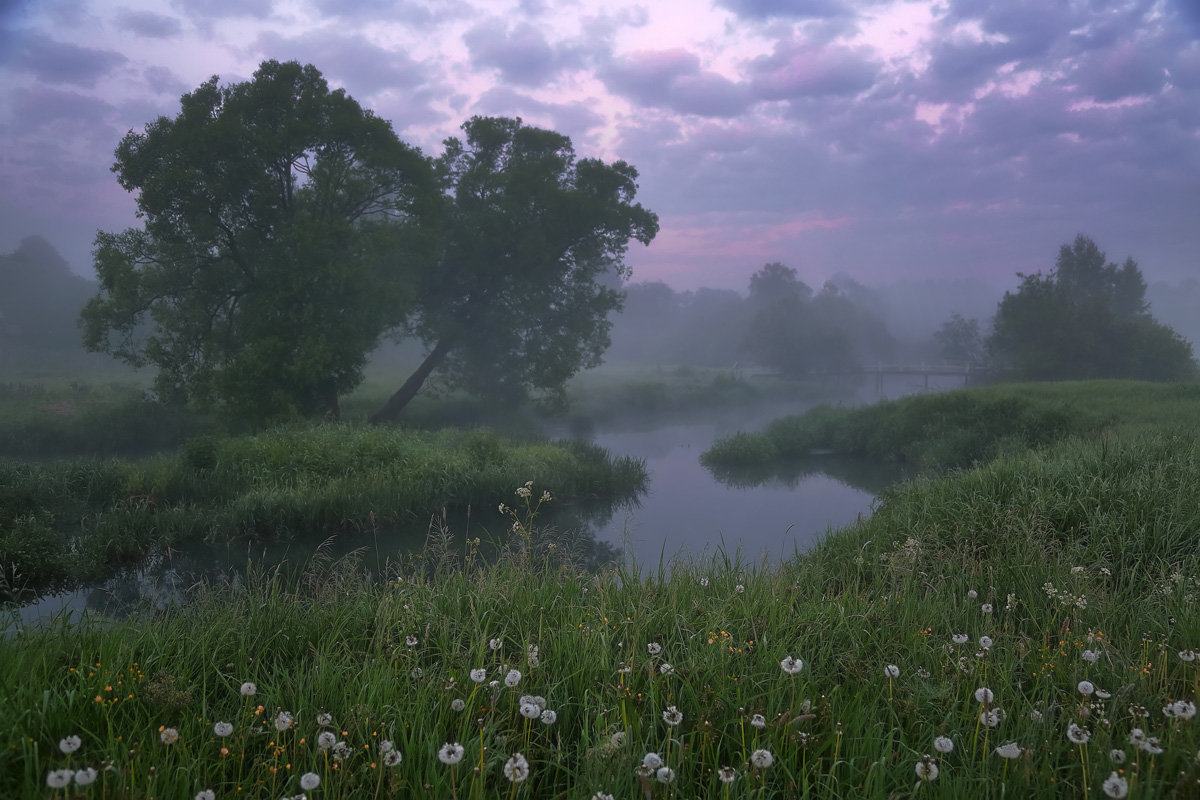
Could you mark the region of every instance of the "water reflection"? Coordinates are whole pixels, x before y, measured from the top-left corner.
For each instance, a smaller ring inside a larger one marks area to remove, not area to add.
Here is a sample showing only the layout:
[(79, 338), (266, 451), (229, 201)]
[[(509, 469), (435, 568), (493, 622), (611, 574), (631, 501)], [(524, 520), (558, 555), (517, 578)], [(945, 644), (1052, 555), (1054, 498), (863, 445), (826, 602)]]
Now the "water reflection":
[(730, 467), (708, 467), (714, 478), (721, 483), (731, 487), (746, 488), (776, 485), (794, 489), (803, 482), (817, 476), (824, 476), (873, 495), (880, 495), (887, 487), (913, 476), (914, 470), (905, 466), (866, 458), (825, 453), (815, 453), (808, 456), (765, 465)]

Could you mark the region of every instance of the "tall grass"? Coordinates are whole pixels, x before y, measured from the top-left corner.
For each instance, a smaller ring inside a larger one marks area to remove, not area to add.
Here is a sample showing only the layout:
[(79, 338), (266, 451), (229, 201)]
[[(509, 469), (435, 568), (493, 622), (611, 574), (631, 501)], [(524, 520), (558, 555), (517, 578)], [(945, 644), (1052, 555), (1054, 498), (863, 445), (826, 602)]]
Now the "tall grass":
[[(1200, 792), (1200, 723), (1194, 712), (1200, 685), (1200, 554), (1195, 545), (1200, 522), (1200, 434), (1144, 407), (1157, 390), (1147, 389), (1136, 412), (1098, 432), (1009, 453), (974, 467), (893, 487), (870, 521), (827, 537), (817, 548), (775, 568), (744, 563), (733, 553), (646, 574), (634, 565), (591, 575), (516, 550), (487, 565), (467, 549), (457, 570), (439, 569), (428, 561), (398, 564), (390, 583), (371, 583), (349, 562), (315, 561), (299, 580), (264, 575), (244, 585), (202, 587), (192, 607), (137, 620), (21, 634), (0, 651), (0, 796), (44, 797), (54, 770), (95, 768), (97, 783), (70, 791), (111, 797), (294, 796), (308, 772), (321, 780), (314, 797), (703, 797), (941, 798), (1191, 797)], [(503, 767), (519, 751), (531, 766), (528, 780), (511, 784)], [(447, 742), (463, 746), (463, 761), (445, 765), (437, 752)], [(79, 735), (80, 749), (63, 754), (58, 742)], [(522, 715), (523, 696), (537, 709), (536, 720)], [(384, 740), (402, 757), (390, 767)], [(213, 731), (217, 721), (233, 726), (225, 738)]]
[(491, 507), (510, 494), (514, 484), (528, 480), (554, 485), (564, 501), (629, 499), (644, 489), (646, 477), (642, 461), (611, 456), (602, 448), (580, 442), (513, 441), (484, 430), (424, 432), (343, 424), (278, 429), (250, 437), (204, 437), (192, 441), (178, 454), (134, 463), (112, 459), (36, 464), (0, 463), (0, 564), (4, 568), (0, 597), (38, 589), (59, 580), (96, 578), (158, 550), (192, 538), (274, 538), (296, 534), (393, 525), (428, 516), (443, 508)]

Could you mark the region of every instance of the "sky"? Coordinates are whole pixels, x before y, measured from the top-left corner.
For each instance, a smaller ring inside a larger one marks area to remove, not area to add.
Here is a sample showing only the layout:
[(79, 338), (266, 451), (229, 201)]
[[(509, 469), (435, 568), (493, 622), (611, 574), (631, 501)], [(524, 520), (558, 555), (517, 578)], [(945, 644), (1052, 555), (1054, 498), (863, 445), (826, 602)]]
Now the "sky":
[(814, 287), (837, 274), (869, 284), (978, 281), (1014, 289), (1020, 273), (1051, 270), (1060, 245), (1087, 234), (1116, 262), (1132, 255), (1150, 281), (1200, 278), (1200, 0), (415, 0), (0, 0), (0, 253), (12, 252), (28, 234), (50, 239), (78, 273), (91, 275), (90, 251), (94, 233), (136, 226), (135, 204), (110, 171), (119, 138), (162, 115), (176, 116), (181, 95), (216, 74), (223, 84), (246, 80), (266, 58), (307, 62), (431, 156), (472, 115), (512, 116), (570, 135), (578, 155), (628, 161), (640, 171), (638, 201), (659, 215), (662, 230), (649, 248), (633, 242), (627, 259), (636, 280), (662, 280), (680, 291), (705, 286), (745, 290), (750, 274), (769, 261), (782, 261)]

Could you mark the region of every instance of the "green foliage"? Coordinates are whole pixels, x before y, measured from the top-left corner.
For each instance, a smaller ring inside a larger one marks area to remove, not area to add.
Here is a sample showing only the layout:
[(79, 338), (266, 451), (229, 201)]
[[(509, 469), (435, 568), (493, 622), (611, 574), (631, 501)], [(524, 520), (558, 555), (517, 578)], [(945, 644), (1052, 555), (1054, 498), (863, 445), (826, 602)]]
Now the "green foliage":
[(429, 236), (414, 222), (434, 209), (433, 175), (425, 158), (395, 137), (389, 124), (364, 110), (341, 90), (332, 91), (314, 67), (266, 61), (248, 82), (219, 87), (216, 76), (182, 98), (177, 118), (159, 117), (142, 132), (130, 132), (117, 147), (114, 169), (124, 189), (136, 193), (143, 228), (97, 235), (95, 257), (101, 290), (83, 311), (84, 340), (88, 349), (108, 352), (134, 365), (157, 368), (156, 385), (162, 398), (194, 400), (255, 421), (336, 411), (338, 395), (358, 384), (365, 358), (383, 332), (399, 323), (408, 307), (412, 276), (423, 267)]
[(1145, 284), (1136, 263), (1130, 258), (1120, 267), (1106, 261), (1106, 256), (1091, 239), (1080, 235), (1071, 246), (1062, 245), (1054, 272), (1020, 275), (1022, 283), (1016, 292), (1007, 292), (998, 307), (993, 333), (986, 344), (990, 353), (1026, 379), (1063, 379), (1126, 378), (1150, 380), (1185, 380), (1197, 376), (1191, 345), (1170, 328), (1154, 320), (1145, 301)]
[(750, 357), (788, 377), (796, 377), (814, 373), (836, 373), (855, 370), (865, 356), (887, 352), (891, 346), (891, 338), (881, 321), (859, 308), (833, 284), (828, 284), (816, 294), (798, 278), (795, 270), (776, 262), (768, 264), (751, 276), (748, 303), (753, 313), (743, 339), (743, 349)]
[(533, 391), (560, 398), (564, 382), (581, 369), (596, 366), (608, 343), (609, 313), (620, 306), (620, 294), (612, 284), (628, 274), (623, 259), (630, 239), (649, 244), (658, 231), (657, 217), (635, 202), (637, 170), (622, 160), (609, 165), (597, 159), (577, 159), (568, 136), (522, 124), (519, 119), (474, 117), (462, 126), (466, 139), (449, 138), (436, 165), (451, 203), (444, 248), (437, 265), (424, 276), (410, 330), (430, 348), (426, 362), (373, 419), (393, 419), (436, 368), (442, 384), (511, 403)]
[(598, 446), (580, 442), (514, 441), (483, 430), (407, 431), (358, 425), (327, 425), (275, 429), (248, 437), (197, 437), (179, 453), (133, 464), (117, 460), (83, 460), (31, 465), (0, 461), (0, 560), (18, 579), (7, 582), (9, 595), (44, 588), (51, 578), (101, 578), (120, 565), (133, 563), (178, 542), (205, 537), (274, 539), (300, 533), (354, 530), (421, 519), (447, 508), (490, 507), (508, 498), (520, 477), (555, 486), (563, 501), (615, 500), (632, 497), (645, 488), (645, 464), (635, 459), (614, 457)]
[[(1193, 541), (1200, 522), (1200, 435), (1176, 423), (1195, 413), (1198, 388), (1107, 384), (1057, 387), (1070, 401), (1106, 393), (1122, 422), (1102, 434), (1075, 437), (934, 479), (919, 479), (891, 489), (872, 518), (776, 568), (755, 568), (724, 552), (705, 563), (677, 562), (651, 576), (632, 566), (590, 575), (513, 553), (488, 566), (467, 552), (463, 568), (429, 570), (425, 560), (402, 566), (386, 584), (370, 581), (349, 561), (314, 560), (300, 577), (259, 576), (239, 586), (199, 587), (191, 608), (132, 621), (51, 628), (14, 636), (0, 652), (0, 795), (15, 798), (44, 797), (51, 769), (102, 767), (100, 790), (111, 796), (139, 795), (152, 778), (156, 795), (189, 797), (202, 790), (267, 798), (293, 795), (306, 772), (320, 776), (319, 796), (556, 797), (585, 800), (602, 791), (615, 797), (900, 798), (1054, 798), (1108, 796), (1098, 787), (1119, 769), (1139, 799), (1190, 797), (1200, 736), (1186, 704), (1197, 701), (1196, 641), (1200, 641), (1200, 561)], [(521, 716), (521, 696), (540, 696), (557, 717), (550, 723)], [(636, 773), (650, 752), (674, 771), (670, 785)], [(502, 766), (517, 751), (531, 764), (527, 781), (510, 784)], [(444, 742), (462, 743), (463, 762), (447, 766), (436, 755)], [(340, 759), (319, 746), (321, 730), (349, 746)], [(939, 767), (937, 779), (923, 784), (915, 769), (925, 759)], [(57, 743), (76, 734), (82, 747), (65, 755)], [(982, 725), (980, 713), (1002, 709), (996, 728)], [(386, 768), (384, 740), (401, 754), (400, 762)], [(1136, 731), (1157, 741), (1157, 753), (1138, 747)], [(771, 753), (771, 766), (753, 765), (757, 749)], [(1012, 743), (1019, 757), (1008, 761), (996, 749)], [(280, 732), (273, 723), (286, 710), (293, 721)], [(731, 768), (735, 783), (721, 784), (720, 769)], [(524, 508), (536, 511), (540, 482)], [(231, 724), (227, 737), (213, 731), (217, 721)], [(1082, 745), (1067, 738), (1079, 728), (1087, 735)]]
[(1036, 447), (1076, 434), (1092, 432), (1104, 424), (1105, 419), (1082, 404), (1065, 402), (1052, 391), (1038, 391), (1032, 388), (1003, 386), (916, 396), (855, 408), (819, 406), (804, 414), (774, 420), (761, 434), (741, 433), (718, 440), (700, 459), (709, 467), (736, 467), (804, 456), (818, 450), (911, 463), (927, 469), (941, 470), (964, 466), (994, 457), (1007, 449)]
[(960, 314), (955, 313), (934, 332), (933, 337), (939, 348), (939, 355), (945, 360), (971, 363), (980, 361), (984, 353), (984, 344), (977, 319), (964, 319)]

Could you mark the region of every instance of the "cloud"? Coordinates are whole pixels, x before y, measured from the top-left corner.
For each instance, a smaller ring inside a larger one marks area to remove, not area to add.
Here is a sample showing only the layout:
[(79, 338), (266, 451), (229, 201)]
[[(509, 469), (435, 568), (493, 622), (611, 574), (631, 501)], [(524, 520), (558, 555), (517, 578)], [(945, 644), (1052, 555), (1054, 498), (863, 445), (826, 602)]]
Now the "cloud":
[(681, 113), (715, 117), (729, 117), (745, 111), (753, 99), (744, 85), (738, 84), (714, 72), (702, 70), (698, 56), (684, 49), (637, 52), (623, 59), (614, 60), (598, 71), (598, 75), (610, 91), (627, 98), (642, 106), (666, 108)]
[(117, 110), (115, 106), (94, 96), (78, 92), (42, 87), (35, 89), (19, 89), (12, 93), (11, 99), (14, 122), (9, 131), (50, 130), (61, 130), (63, 125), (74, 126), (86, 131), (113, 121)]
[(1153, 94), (1161, 90), (1166, 82), (1166, 70), (1170, 56), (1164, 53), (1151, 42), (1140, 46), (1129, 41), (1121, 43), (1107, 52), (1094, 53), (1079, 63), (1072, 76), (1078, 83), (1082, 93), (1101, 103), (1118, 101), (1124, 98)]
[(65, 84), (89, 88), (95, 86), (99, 79), (129, 61), (124, 55), (115, 51), (89, 48), (55, 40), (34, 31), (11, 38), (6, 45), (12, 47), (9, 64), (14, 68), (30, 72), (40, 81), (51, 84)]
[(265, 32), (257, 38), (251, 47), (261, 58), (271, 58), (283, 61), (292, 59), (317, 66), (328, 80), (344, 86), (353, 95), (369, 95), (380, 91), (413, 89), (428, 84), (433, 76), (426, 67), (402, 52), (383, 48), (371, 42), (364, 36), (356, 34), (349, 35), (327, 30), (317, 30), (294, 37), (285, 37), (274, 31)]
[(467, 18), (476, 14), (469, 3), (458, 0), (309, 0), (309, 4), (324, 18), (373, 23), (392, 22), (401, 23), (410, 28), (426, 29), (454, 19)]
[(147, 85), (155, 94), (162, 95), (180, 96), (188, 91), (191, 87), (167, 67), (161, 66), (150, 66), (145, 69), (143, 73)]
[(168, 39), (180, 35), (183, 31), (183, 25), (177, 18), (167, 15), (146, 11), (127, 9), (118, 10), (116, 17), (116, 22), (119, 27), (146, 38)]
[(198, 2), (191, 0), (172, 0), (171, 5), (186, 16), (194, 20), (214, 21), (228, 18), (249, 17), (263, 20), (272, 14), (275, 0), (205, 0)]
[(718, 0), (717, 4), (743, 18), (758, 19), (784, 18), (789, 19), (825, 19), (849, 16), (851, 12), (843, 0)]
[(492, 68), (498, 70), (505, 81), (522, 86), (539, 86), (548, 83), (564, 68), (581, 64), (578, 54), (556, 51), (542, 34), (538, 28), (528, 22), (521, 22), (511, 27), (502, 20), (494, 18), (480, 23), (466, 32), (462, 38), (469, 50), (473, 64), (478, 68)]
[(749, 65), (752, 89), (756, 97), (773, 100), (834, 95), (854, 95), (872, 87), (878, 78), (880, 65), (856, 50), (843, 46), (813, 46), (793, 41), (779, 41), (770, 55), (757, 58)]
[(508, 87), (496, 87), (482, 94), (472, 110), (481, 114), (495, 116), (521, 117), (526, 123), (549, 128), (570, 136), (577, 148), (591, 130), (600, 126), (605, 122), (605, 118), (594, 111), (588, 103), (577, 101), (565, 103), (550, 103), (538, 100)]

